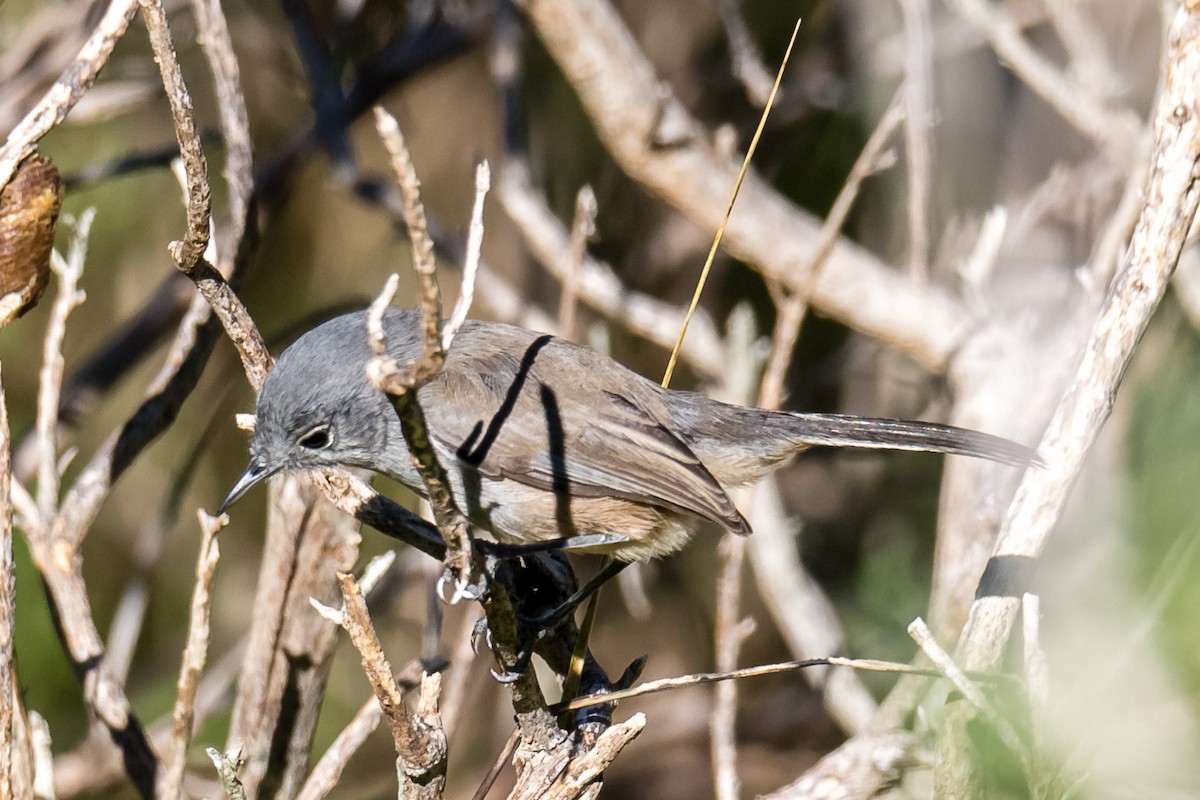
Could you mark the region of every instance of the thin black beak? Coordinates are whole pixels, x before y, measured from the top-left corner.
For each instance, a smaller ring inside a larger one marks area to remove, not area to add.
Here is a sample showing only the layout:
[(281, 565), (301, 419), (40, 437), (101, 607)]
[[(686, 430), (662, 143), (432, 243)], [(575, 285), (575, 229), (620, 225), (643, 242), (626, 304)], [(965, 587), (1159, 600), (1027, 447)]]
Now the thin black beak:
[(264, 462), (254, 458), (235, 483), (219, 506), (216, 513), (219, 517), (235, 502), (254, 486), (261, 481), (273, 474), (274, 470), (269, 470)]

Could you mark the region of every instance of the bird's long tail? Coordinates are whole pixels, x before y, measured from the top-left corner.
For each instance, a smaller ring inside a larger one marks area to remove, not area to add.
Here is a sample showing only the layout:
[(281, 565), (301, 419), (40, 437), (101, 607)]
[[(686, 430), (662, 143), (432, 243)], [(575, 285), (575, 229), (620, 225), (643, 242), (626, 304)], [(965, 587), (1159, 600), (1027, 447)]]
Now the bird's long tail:
[(677, 399), (673, 409), (674, 422), (689, 445), (711, 471), (727, 486), (748, 483), (772, 471), (783, 461), (809, 448), (824, 446), (868, 449), (921, 451), (965, 455), (1017, 466), (1042, 463), (1032, 449), (1004, 438), (976, 431), (937, 423), (833, 414), (772, 411), (724, 404), (696, 395)]
[(835, 414), (795, 413), (786, 415), (793, 421), (788, 431), (797, 439), (811, 446), (834, 446), (894, 450), (926, 451), (970, 456), (1018, 466), (1039, 462), (1038, 455), (1030, 448), (999, 436), (938, 423), (880, 418), (872, 418)]

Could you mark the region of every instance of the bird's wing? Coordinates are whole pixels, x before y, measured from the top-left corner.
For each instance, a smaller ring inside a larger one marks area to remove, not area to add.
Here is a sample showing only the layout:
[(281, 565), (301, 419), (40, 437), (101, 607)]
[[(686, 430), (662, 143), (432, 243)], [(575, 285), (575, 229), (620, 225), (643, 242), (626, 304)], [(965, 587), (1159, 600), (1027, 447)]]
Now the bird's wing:
[[(634, 373), (591, 351), (548, 337), (529, 334), (528, 338), (491, 351), (483, 343), (456, 340), (441, 373), (420, 391), (431, 436), (443, 447), (456, 453), (460, 463), (488, 477), (503, 478), (568, 496), (585, 497), (609, 496), (682, 511), (707, 518), (735, 532), (749, 533), (749, 527), (720, 484), (687, 445), (663, 422), (670, 419)], [(505, 328), (501, 332), (516, 337), (517, 329)]]

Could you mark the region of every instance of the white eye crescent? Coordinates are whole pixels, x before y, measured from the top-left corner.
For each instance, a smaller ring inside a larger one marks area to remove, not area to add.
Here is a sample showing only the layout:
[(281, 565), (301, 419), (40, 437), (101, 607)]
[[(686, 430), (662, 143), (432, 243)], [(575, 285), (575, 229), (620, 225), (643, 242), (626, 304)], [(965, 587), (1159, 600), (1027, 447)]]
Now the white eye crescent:
[(328, 426), (322, 425), (313, 428), (298, 438), (297, 443), (302, 447), (312, 450), (318, 450), (323, 449), (329, 446), (331, 439)]

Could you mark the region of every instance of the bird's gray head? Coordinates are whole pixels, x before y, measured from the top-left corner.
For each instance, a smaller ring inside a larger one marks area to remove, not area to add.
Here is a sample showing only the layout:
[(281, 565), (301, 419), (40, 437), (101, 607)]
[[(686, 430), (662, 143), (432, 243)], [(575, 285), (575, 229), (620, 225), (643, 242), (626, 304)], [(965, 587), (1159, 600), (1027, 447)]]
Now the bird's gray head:
[[(255, 430), (250, 450), (250, 464), (218, 508), (220, 514), (258, 482), (280, 472), (337, 466), (378, 469), (387, 445), (389, 424), (396, 418), (384, 394), (371, 385), (364, 370), (372, 354), (367, 339), (365, 311), (340, 316), (304, 334), (282, 354), (264, 382), (257, 404)], [(408, 332), (417, 330), (413, 312), (392, 310), (385, 318), (391, 352), (399, 356), (416, 348)]]

